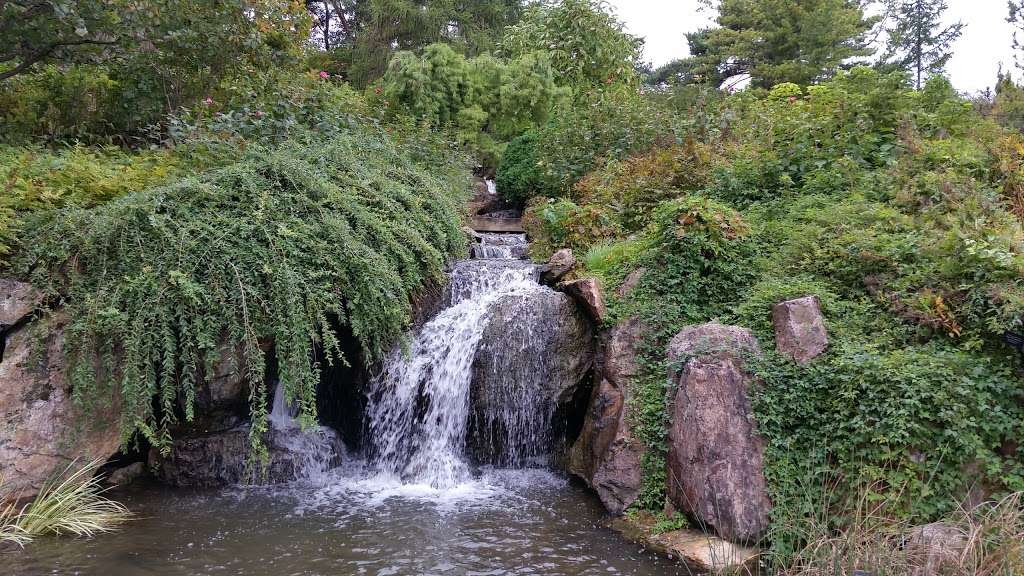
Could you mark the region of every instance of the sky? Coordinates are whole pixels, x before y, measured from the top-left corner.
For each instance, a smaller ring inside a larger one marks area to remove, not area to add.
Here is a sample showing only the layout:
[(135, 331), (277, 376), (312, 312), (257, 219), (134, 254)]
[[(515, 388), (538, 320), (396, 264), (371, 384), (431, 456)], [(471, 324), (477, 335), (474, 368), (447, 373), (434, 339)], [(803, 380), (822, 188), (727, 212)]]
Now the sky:
[[(1005, 0), (948, 0), (949, 8), (946, 19), (950, 22), (960, 21), (966, 24), (963, 34), (953, 47), (953, 57), (946, 68), (957, 90), (973, 93), (994, 85), (999, 63), (1006, 70), (1013, 70), (1012, 41), (1012, 27), (1006, 22), (1007, 4)], [(713, 21), (714, 14), (698, 10), (698, 0), (610, 0), (618, 15), (626, 24), (631, 33), (645, 38), (645, 59), (658, 66), (688, 54), (684, 33), (709, 26)], [(1022, 74), (1014, 70), (1014, 78), (1020, 79)]]

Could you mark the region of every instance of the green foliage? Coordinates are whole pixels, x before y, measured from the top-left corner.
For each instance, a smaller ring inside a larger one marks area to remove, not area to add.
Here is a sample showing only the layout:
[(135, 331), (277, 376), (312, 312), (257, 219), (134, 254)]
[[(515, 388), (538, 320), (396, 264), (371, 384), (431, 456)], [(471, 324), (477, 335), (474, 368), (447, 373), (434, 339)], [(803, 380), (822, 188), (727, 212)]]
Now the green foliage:
[(367, 86), (382, 76), (396, 51), (416, 51), (434, 43), (443, 42), (453, 47), (457, 52), (472, 56), (486, 53), (494, 49), (505, 28), (518, 20), (522, 7), (520, 0), (327, 0), (333, 15), (340, 16), (341, 25), (327, 47), (337, 58), (343, 75), (357, 87)]
[(499, 193), (505, 200), (517, 204), (522, 204), (534, 196), (537, 190), (543, 186), (543, 176), (539, 167), (540, 159), (537, 148), (537, 142), (538, 138), (536, 132), (530, 131), (512, 140), (506, 148), (497, 170), (496, 181), (496, 186)]
[(871, 54), (866, 35), (878, 19), (865, 17), (860, 3), (848, 0), (722, 0), (719, 7), (718, 27), (689, 37), (697, 68), (702, 76), (713, 79), (749, 73), (755, 86), (766, 88), (785, 81), (805, 85), (830, 77), (850, 60)]
[(541, 2), (527, 9), (520, 22), (508, 28), (500, 44), (501, 55), (514, 58), (538, 51), (548, 52), (559, 83), (582, 89), (618, 84), (632, 84), (637, 79), (636, 70), (640, 61), (643, 40), (625, 32), (625, 25), (611, 12), (610, 5), (604, 0), (560, 0)]
[[(160, 122), (165, 115), (209, 97), (219, 99), (225, 86), (258, 78), (272, 67), (297, 66), (308, 34), (309, 18), (301, 3), (264, 0), (231, 0), (219, 2), (167, 0), (70, 1), (4, 3), (0, 8), (0, 55), (14, 54), (7, 69), (0, 63), (1, 100), (14, 101), (18, 110), (13, 118), (0, 118), (0, 134), (15, 129), (55, 139), (88, 138), (105, 141), (138, 137), (146, 127)], [(33, 78), (36, 62), (55, 64), (39, 79)], [(82, 109), (59, 107), (61, 100), (71, 98), (70, 104), (84, 103)], [(47, 123), (32, 125), (36, 117)], [(3, 81), (6, 76), (19, 79)]]
[[(1020, 361), (1001, 341), (1004, 330), (1017, 330), (1024, 315), (1024, 233), (1019, 216), (1024, 215), (1024, 140), (979, 117), (943, 77), (932, 77), (920, 92), (911, 89), (904, 74), (857, 68), (806, 90), (788, 83), (704, 101), (674, 94), (666, 104), (692, 117), (685, 125), (701, 154), (679, 157), (684, 147), (660, 147), (629, 159), (604, 162), (575, 185), (571, 214), (594, 214), (618, 224), (617, 237), (586, 242), (585, 273), (600, 277), (609, 299), (609, 324), (632, 316), (643, 321), (649, 330), (639, 356), (640, 374), (631, 389), (630, 410), (636, 435), (645, 443), (644, 489), (636, 506), (658, 511), (664, 503), (666, 411), (671, 392), (664, 355), (666, 342), (685, 325), (717, 320), (752, 328), (767, 351), (772, 348), (771, 307), (780, 301), (812, 294), (821, 301), (830, 337), (830, 350), (806, 367), (772, 354), (750, 364), (762, 383), (755, 388), (755, 411), (768, 444), (766, 471), (775, 508), (773, 544), (780, 555), (804, 546), (799, 532), (815, 511), (806, 494), (829, 476), (837, 494), (855, 494), (858, 487), (871, 486), (870, 498), (886, 499), (902, 493), (896, 515), (918, 524), (944, 517), (975, 480), (995, 494), (1021, 489), (1024, 479), (1018, 438), (1024, 429), (1024, 390), (1019, 386)], [(625, 298), (614, 291), (638, 267), (646, 271)], [(556, 234), (536, 234), (552, 250), (561, 247)]]
[[(449, 257), (465, 249), (459, 216), (466, 189), (464, 166), (438, 151), (428, 156), (412, 145), (399, 144), (376, 130), (355, 129), (329, 140), (302, 145), (287, 142), (278, 149), (255, 148), (236, 164), (164, 186), (130, 194), (93, 209), (73, 208), (35, 214), (27, 223), (14, 270), (62, 304), (70, 320), (66, 333), (73, 396), (86, 406), (115, 397), (120, 404), (122, 437), (127, 441), (137, 430), (156, 446), (167, 448), (170, 425), (191, 418), (194, 393), (217, 358), (219, 343), (225, 339), (243, 350), (245, 371), (254, 387), (250, 397), (254, 456), (260, 457), (267, 415), (263, 342), (272, 341), (287, 395), (300, 409), (305, 423), (315, 422), (315, 391), (320, 363), (344, 362), (332, 322), (349, 326), (369, 363), (390, 347), (410, 319), (410, 300), (427, 279), (439, 279)], [(325, 357), (311, 357), (312, 345), (321, 343)]]
[(506, 142), (546, 121), (553, 102), (563, 93), (555, 86), (555, 77), (546, 53), (539, 52), (524, 54), (514, 60), (504, 61), (488, 56), (467, 59), (445, 44), (431, 44), (420, 57), (410, 52), (400, 52), (395, 55), (383, 80), (383, 95), (392, 110), (403, 112), (424, 120), (436, 127), (451, 127), (460, 141), (476, 153), (486, 167), (495, 167)]
[(572, 196), (581, 204), (599, 205), (614, 211), (623, 230), (630, 232), (639, 231), (649, 223), (654, 210), (662, 201), (703, 188), (708, 177), (711, 153), (707, 148), (689, 139), (684, 145), (655, 149), (648, 153), (622, 161), (612, 160), (603, 168), (590, 173), (575, 185)]
[[(956, 509), (956, 494), (964, 494), (983, 477), (1013, 491), (1024, 487), (1020, 454), (998, 452), (1007, 439), (1019, 436), (1024, 415), (1019, 402), (1022, 396), (1014, 364), (999, 357), (980, 363), (975, 356), (942, 343), (889, 349), (834, 340), (829, 353), (805, 368), (769, 353), (767, 358), (752, 368), (761, 381), (753, 400), (760, 430), (768, 440), (766, 476), (772, 491), (776, 522), (786, 523), (814, 511), (802, 508), (805, 479), (835, 473), (843, 486), (873, 485), (874, 497), (901, 491), (911, 495), (898, 512), (915, 523), (926, 522)], [(792, 545), (783, 534), (776, 534), (776, 547)]]
[(594, 168), (614, 159), (623, 159), (649, 150), (657, 144), (676, 144), (679, 139), (674, 128), (674, 120), (665, 106), (633, 89), (624, 87), (620, 89), (589, 92), (579, 96), (574, 102), (563, 102), (552, 115), (551, 120), (538, 131), (538, 153), (542, 161), (544, 188), (537, 192), (550, 196), (568, 195), (575, 183)]

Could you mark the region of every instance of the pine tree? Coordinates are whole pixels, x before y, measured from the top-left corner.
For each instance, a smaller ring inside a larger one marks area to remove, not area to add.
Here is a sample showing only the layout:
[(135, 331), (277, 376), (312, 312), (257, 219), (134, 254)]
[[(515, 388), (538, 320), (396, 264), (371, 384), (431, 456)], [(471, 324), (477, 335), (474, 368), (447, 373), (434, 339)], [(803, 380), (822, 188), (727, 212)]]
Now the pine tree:
[(894, 66), (908, 71), (914, 76), (916, 88), (920, 89), (926, 75), (941, 73), (952, 55), (951, 46), (962, 34), (965, 24), (959, 21), (942, 28), (942, 18), (948, 7), (947, 0), (887, 0), (888, 15), (894, 23), (888, 30), (888, 47), (882, 60)]
[[(860, 0), (721, 0), (718, 8), (717, 27), (688, 36), (693, 56), (690, 66), (694, 74), (711, 79), (747, 74), (755, 86), (768, 87), (784, 82), (809, 84), (831, 77), (838, 70), (853, 64), (857, 58), (869, 56), (872, 52), (867, 35), (878, 19), (865, 16)], [(704, 4), (711, 7), (715, 4), (708, 0)]]

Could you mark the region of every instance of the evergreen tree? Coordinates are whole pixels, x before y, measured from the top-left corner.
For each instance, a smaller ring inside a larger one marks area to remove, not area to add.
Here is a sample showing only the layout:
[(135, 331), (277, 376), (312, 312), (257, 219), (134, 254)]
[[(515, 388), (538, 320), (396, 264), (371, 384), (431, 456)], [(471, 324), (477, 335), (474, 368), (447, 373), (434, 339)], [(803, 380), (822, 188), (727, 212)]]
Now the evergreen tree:
[(831, 77), (837, 70), (853, 64), (852, 60), (872, 54), (866, 35), (879, 19), (865, 17), (860, 0), (722, 0), (719, 6), (718, 27), (689, 37), (691, 50), (697, 42), (700, 54), (694, 56), (694, 72), (702, 77), (712, 79), (749, 73), (755, 86), (768, 87), (784, 82), (807, 84)]
[(915, 88), (920, 89), (926, 75), (941, 73), (952, 54), (950, 50), (951, 46), (961, 35), (965, 25), (960, 21), (941, 28), (942, 18), (948, 7), (947, 0), (887, 0), (887, 11), (893, 22), (892, 27), (888, 28), (888, 45), (883, 61), (896, 67), (911, 72), (915, 80)]

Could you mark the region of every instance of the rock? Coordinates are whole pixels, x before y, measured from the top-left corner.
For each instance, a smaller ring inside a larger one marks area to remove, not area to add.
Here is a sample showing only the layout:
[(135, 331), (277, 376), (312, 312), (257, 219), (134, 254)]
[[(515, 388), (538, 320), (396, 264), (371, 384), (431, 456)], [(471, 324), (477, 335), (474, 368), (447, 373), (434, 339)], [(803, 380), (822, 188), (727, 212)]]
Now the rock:
[(603, 323), (607, 312), (602, 296), (599, 283), (596, 278), (585, 278), (559, 284), (559, 289), (573, 297), (576, 301), (580, 303), (594, 321), (599, 325)]
[(750, 331), (739, 327), (710, 323), (685, 328), (673, 338), (669, 345), (670, 381), (678, 385), (671, 412), (667, 477), (667, 493), (675, 506), (714, 528), (720, 536), (730, 541), (755, 542), (763, 537), (768, 526), (771, 503), (767, 493), (763, 467), (765, 442), (757, 432), (748, 397), (748, 388), (753, 378), (744, 371), (744, 356), (760, 354), (758, 342)]
[(105, 482), (109, 485), (114, 486), (125, 486), (142, 477), (146, 472), (145, 464), (141, 462), (137, 462), (117, 469), (110, 473)]
[(828, 334), (817, 296), (809, 296), (783, 302), (773, 306), (772, 310), (777, 352), (791, 358), (800, 364), (806, 364), (825, 351), (828, 345)]
[(567, 295), (545, 288), (523, 294), (508, 294), (496, 300), (474, 357), (472, 366), (470, 432), (471, 451), (477, 460), (508, 465), (535, 454), (513, 454), (500, 440), (507, 437), (514, 446), (526, 446), (538, 453), (543, 453), (552, 439), (553, 417), (556, 411), (571, 404), (578, 395), (585, 391), (593, 363), (593, 336), (590, 324)]
[(608, 511), (617, 515), (625, 511), (638, 497), (642, 484), (640, 463), (644, 450), (643, 444), (631, 436), (626, 405), (631, 382), (637, 373), (635, 358), (643, 329), (639, 320), (631, 319), (617, 325), (610, 330), (604, 350), (604, 360), (600, 382), (593, 390), (581, 432), (570, 453), (570, 471), (588, 483), (596, 492)]
[(737, 574), (756, 574), (760, 553), (758, 549), (734, 544), (712, 535), (689, 529), (683, 529), (660, 533), (654, 531), (656, 520), (649, 512), (618, 518), (612, 522), (612, 528), (619, 532), (626, 538), (654, 551), (679, 561), (694, 573)]
[(265, 475), (247, 465), (250, 451), (249, 424), (243, 424), (226, 430), (178, 438), (173, 441), (169, 454), (163, 458), (155, 448), (150, 454), (150, 465), (159, 481), (178, 487), (217, 487), (241, 484), (275, 484), (310, 478), (340, 464), (345, 451), (339, 436), (334, 430), (325, 427), (305, 432), (296, 427), (270, 427), (263, 440), (270, 455)]
[(627, 276), (616, 291), (616, 295), (621, 298), (629, 296), (638, 285), (646, 273), (646, 268), (639, 268), (627, 275)]
[(41, 303), (42, 295), (34, 287), (27, 283), (8, 278), (0, 278), (0, 329), (15, 325), (33, 311)]
[(576, 260), (571, 249), (560, 249), (551, 256), (546, 264), (541, 267), (540, 274), (540, 283), (550, 286), (554, 285), (559, 281), (567, 274), (573, 270), (576, 265)]
[(906, 551), (913, 567), (910, 576), (939, 576), (945, 574), (958, 574), (962, 572), (961, 557), (968, 544), (966, 535), (957, 527), (939, 522), (916, 527), (911, 530), (906, 543)]
[(117, 452), (120, 444), (120, 433), (116, 405), (104, 398), (95, 398), (97, 405), (90, 413), (86, 413), (72, 401), (63, 347), (66, 319), (58, 313), (23, 326), (6, 335), (6, 351), (0, 366), (0, 476), (5, 480), (0, 500), (11, 497), (26, 498), (35, 494), (46, 479), (62, 471), (72, 462), (104, 461)]

